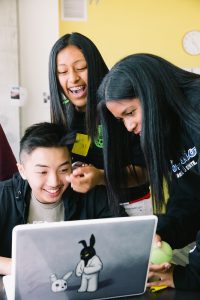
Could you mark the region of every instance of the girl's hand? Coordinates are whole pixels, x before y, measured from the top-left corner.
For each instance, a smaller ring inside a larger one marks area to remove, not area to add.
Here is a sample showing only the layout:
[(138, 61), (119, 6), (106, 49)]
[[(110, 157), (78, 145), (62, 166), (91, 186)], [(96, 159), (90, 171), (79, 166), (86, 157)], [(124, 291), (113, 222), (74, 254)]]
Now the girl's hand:
[(71, 183), (71, 186), (74, 191), (82, 193), (85, 193), (97, 185), (105, 185), (104, 176), (104, 171), (95, 167), (91, 165), (83, 165), (79, 167), (78, 167), (72, 171), (71, 175), (66, 176), (66, 180)]
[(7, 275), (11, 274), (11, 265), (12, 261), (11, 258), (4, 257), (0, 257), (0, 274), (3, 275)]
[(166, 286), (170, 287), (175, 288), (173, 280), (173, 265), (169, 263), (164, 263), (159, 265), (153, 264), (150, 265), (148, 277), (150, 280), (151, 281), (147, 283), (147, 287), (158, 286), (166, 285)]
[(155, 243), (157, 247), (160, 248), (161, 248), (162, 242), (162, 241), (161, 237), (157, 234), (155, 234), (154, 241), (154, 245)]

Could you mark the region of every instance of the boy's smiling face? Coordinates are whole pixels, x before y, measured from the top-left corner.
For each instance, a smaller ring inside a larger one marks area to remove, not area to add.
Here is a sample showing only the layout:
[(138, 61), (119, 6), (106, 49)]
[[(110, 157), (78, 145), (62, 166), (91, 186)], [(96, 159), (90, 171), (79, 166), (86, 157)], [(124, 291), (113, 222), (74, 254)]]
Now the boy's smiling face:
[(22, 152), (21, 159), (22, 163), (18, 164), (18, 169), (23, 179), (26, 179), (28, 182), (36, 199), (42, 203), (53, 203), (59, 201), (63, 193), (67, 188), (69, 184), (66, 180), (66, 175), (69, 175), (71, 172), (71, 160), (69, 152), (66, 147), (38, 147), (29, 154)]

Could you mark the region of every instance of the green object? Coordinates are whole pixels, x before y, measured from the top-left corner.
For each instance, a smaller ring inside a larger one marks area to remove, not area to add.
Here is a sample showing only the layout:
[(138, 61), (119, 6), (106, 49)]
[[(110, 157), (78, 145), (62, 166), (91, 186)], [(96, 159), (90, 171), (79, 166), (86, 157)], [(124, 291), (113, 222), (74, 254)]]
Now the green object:
[(173, 254), (171, 246), (167, 243), (163, 241), (162, 240), (161, 247), (158, 247), (155, 243), (152, 248), (151, 255), (150, 259), (151, 263), (156, 264), (161, 264), (165, 262), (170, 262), (172, 259), (172, 254)]
[(69, 101), (69, 99), (62, 93), (61, 94), (62, 98), (62, 102), (65, 106)]
[(63, 102), (63, 104), (66, 104), (70, 101), (68, 99), (64, 99)]
[(102, 125), (99, 125), (98, 128), (98, 136), (95, 140), (94, 142), (96, 146), (96, 147), (101, 148), (103, 148), (103, 132)]

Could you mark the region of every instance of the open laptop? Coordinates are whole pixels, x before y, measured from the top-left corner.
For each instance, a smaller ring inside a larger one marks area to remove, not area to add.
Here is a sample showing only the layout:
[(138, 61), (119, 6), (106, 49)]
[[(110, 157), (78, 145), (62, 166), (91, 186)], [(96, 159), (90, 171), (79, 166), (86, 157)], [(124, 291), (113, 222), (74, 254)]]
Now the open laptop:
[(12, 276), (3, 276), (6, 292), (9, 300), (34, 300), (38, 299), (59, 300), (78, 300), (103, 299), (128, 296), (141, 294), (145, 292), (149, 262), (150, 253), (157, 223), (157, 218), (154, 216), (142, 216), (138, 217), (125, 217), (50, 223), (29, 224), (16, 226), (13, 231), (12, 258)]

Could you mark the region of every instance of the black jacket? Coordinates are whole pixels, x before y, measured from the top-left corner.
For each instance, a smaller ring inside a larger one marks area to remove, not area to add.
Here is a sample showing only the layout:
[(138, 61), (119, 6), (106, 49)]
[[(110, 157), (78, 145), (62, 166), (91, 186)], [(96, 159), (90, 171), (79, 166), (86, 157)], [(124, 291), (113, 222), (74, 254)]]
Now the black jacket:
[(158, 222), (157, 233), (161, 236), (162, 240), (166, 241), (174, 248), (180, 248), (195, 240), (197, 234), (197, 245), (194, 251), (189, 254), (189, 264), (185, 267), (175, 266), (174, 271), (174, 283), (176, 288), (187, 289), (200, 289), (200, 212), (200, 149), (193, 145), (199, 145), (199, 143), (195, 143), (194, 136), (184, 136), (183, 139), (185, 151), (180, 156), (177, 160), (172, 162), (172, 173), (173, 179), (169, 194), (170, 198), (167, 207), (167, 211), (165, 215), (158, 216)]
[[(12, 179), (0, 182), (0, 256), (11, 257), (12, 232), (14, 226), (27, 223), (31, 191), (29, 184), (22, 179), (20, 175), (17, 172)], [(85, 194), (74, 192), (70, 187), (64, 192), (62, 197), (65, 209), (65, 221), (83, 219), (90, 219), (112, 217), (107, 201), (107, 194), (104, 186), (97, 186)]]
[(196, 239), (196, 235), (200, 227), (200, 154), (200, 149), (197, 149), (193, 140), (187, 136), (183, 139), (185, 147), (185, 151), (181, 154), (177, 160), (172, 162), (172, 184), (169, 193), (169, 201), (168, 201), (166, 214), (158, 216), (158, 222), (157, 233), (174, 248), (181, 248), (188, 244)]
[(174, 269), (173, 277), (175, 286), (175, 288), (180, 289), (185, 289), (200, 290), (200, 230), (197, 235), (197, 239), (195, 248), (189, 254), (189, 264), (185, 267), (179, 266), (175, 266)]

